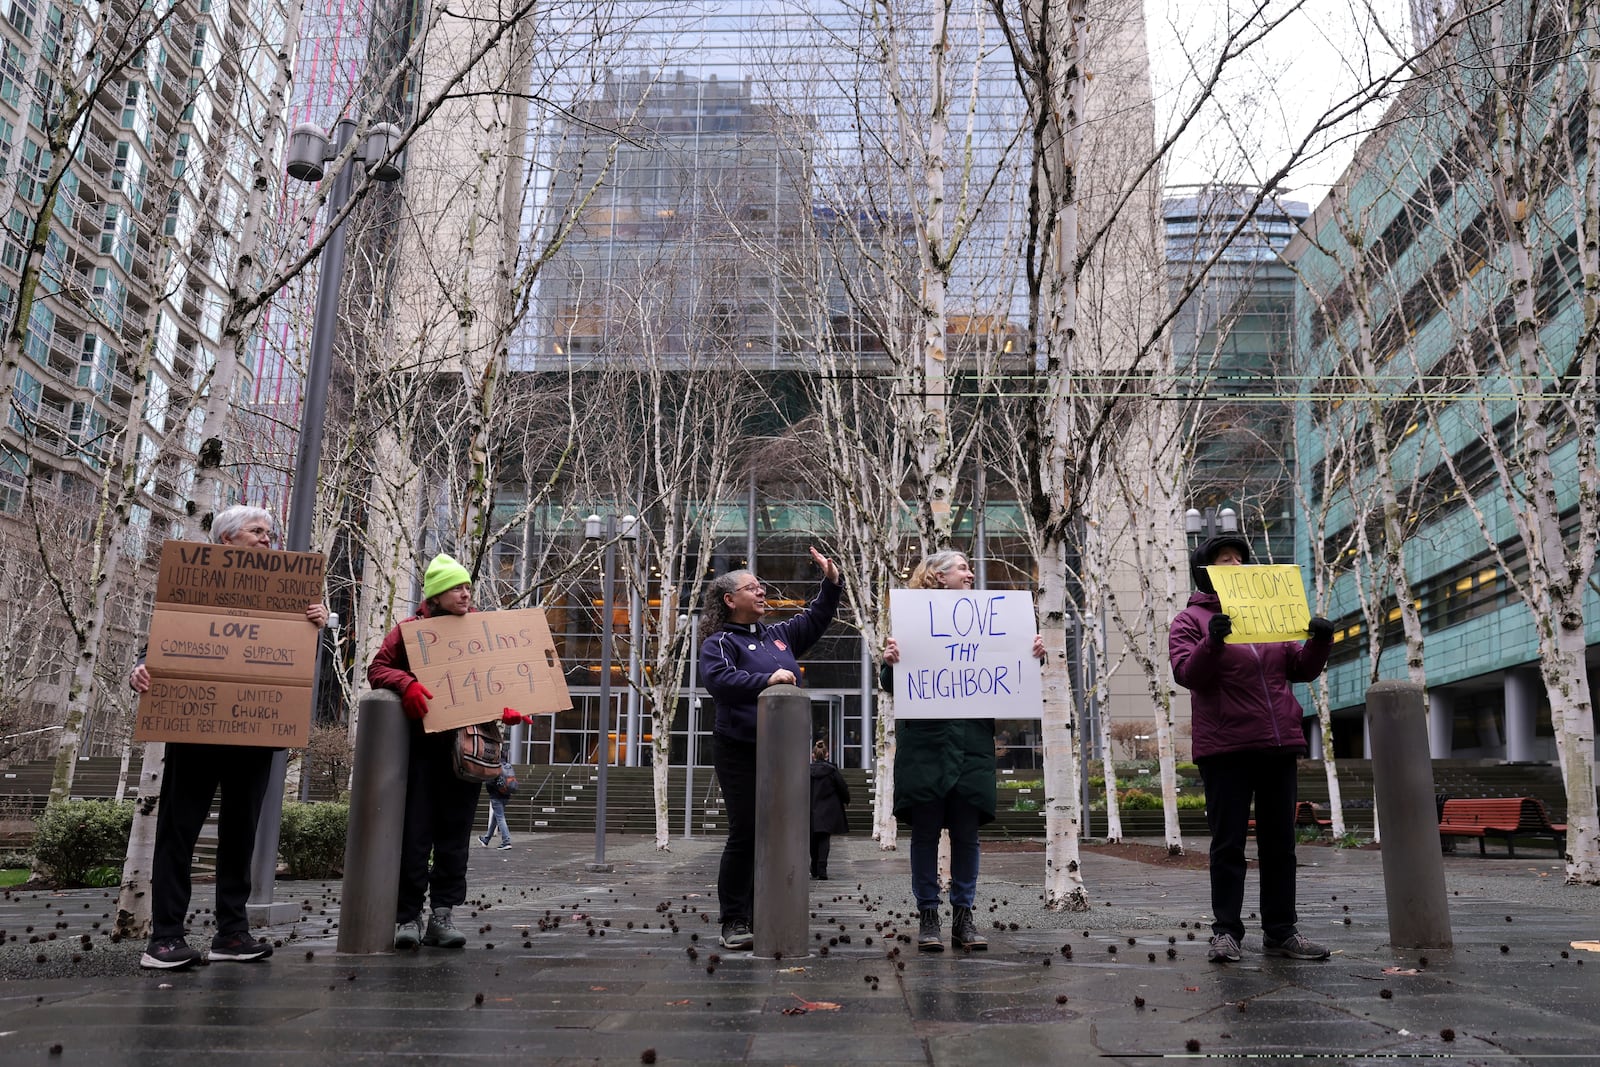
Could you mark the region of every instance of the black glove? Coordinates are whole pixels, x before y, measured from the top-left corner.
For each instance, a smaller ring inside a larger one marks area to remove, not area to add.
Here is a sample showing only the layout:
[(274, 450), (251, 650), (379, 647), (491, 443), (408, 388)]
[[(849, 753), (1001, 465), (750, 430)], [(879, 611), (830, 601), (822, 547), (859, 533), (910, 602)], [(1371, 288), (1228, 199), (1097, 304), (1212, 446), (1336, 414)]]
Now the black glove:
[(1220, 645), (1232, 631), (1232, 624), (1231, 619), (1227, 614), (1219, 613), (1212, 616), (1209, 621), (1208, 628), (1209, 636), (1212, 642)]
[(1335, 631), (1335, 625), (1329, 620), (1322, 617), (1312, 617), (1308, 624), (1309, 635), (1312, 640), (1320, 642), (1331, 642)]

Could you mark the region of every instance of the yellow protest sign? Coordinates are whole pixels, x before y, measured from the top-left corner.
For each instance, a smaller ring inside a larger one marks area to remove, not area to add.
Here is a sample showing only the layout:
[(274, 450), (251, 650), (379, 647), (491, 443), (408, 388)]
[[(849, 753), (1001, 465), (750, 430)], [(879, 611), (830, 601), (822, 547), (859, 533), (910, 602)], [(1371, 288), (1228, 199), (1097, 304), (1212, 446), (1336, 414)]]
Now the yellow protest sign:
[(1244, 566), (1224, 565), (1207, 567), (1207, 571), (1221, 601), (1222, 611), (1232, 619), (1232, 631), (1225, 641), (1232, 644), (1296, 641), (1307, 639), (1310, 614), (1300, 569), (1297, 565), (1260, 565)]

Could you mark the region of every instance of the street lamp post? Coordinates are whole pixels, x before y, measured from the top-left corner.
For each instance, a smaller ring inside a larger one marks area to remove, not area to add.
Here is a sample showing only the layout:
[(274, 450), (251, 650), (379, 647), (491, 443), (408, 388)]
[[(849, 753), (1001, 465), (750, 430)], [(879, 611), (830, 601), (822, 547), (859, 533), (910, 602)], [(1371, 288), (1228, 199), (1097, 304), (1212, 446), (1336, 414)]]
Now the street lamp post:
[(1200, 540), (1205, 540), (1223, 533), (1237, 533), (1240, 529), (1237, 512), (1231, 507), (1217, 508), (1208, 506), (1203, 511), (1195, 508), (1188, 509), (1185, 514), (1185, 534)]
[[(346, 250), (346, 236), (343, 224), (336, 224), (321, 253), (314, 321), (285, 534), (285, 548), (290, 551), (309, 551), (310, 545), (334, 340)], [(273, 921), (273, 896), (287, 757), (285, 749), (275, 751), (258, 827), (252, 862), (252, 891), (249, 903), (253, 917)], [(326, 164), (338, 158), (354, 136), (358, 123), (347, 117), (336, 122), (332, 140), (315, 125), (301, 124), (292, 132), (286, 169), (290, 178), (314, 183), (323, 179)], [(378, 123), (370, 127), (353, 162), (362, 164), (371, 180), (393, 182), (403, 175), (397, 162), (388, 158), (402, 131), (392, 123)], [(336, 176), (326, 204), (329, 219), (336, 219), (347, 203), (354, 183), (354, 167), (345, 164)], [(311, 699), (314, 710), (318, 696), (314, 670)]]
[[(590, 871), (607, 872), (613, 869), (605, 860), (605, 838), (608, 765), (610, 761), (610, 728), (616, 724), (610, 706), (614, 635), (614, 595), (616, 544), (619, 534), (619, 523), (615, 514), (609, 514), (603, 519), (598, 515), (591, 515), (585, 519), (585, 540), (603, 542), (600, 687), (599, 700), (600, 708), (597, 750), (596, 839), (594, 861), (587, 866)], [(621, 519), (620, 537), (631, 542), (637, 539), (637, 518), (628, 514)]]

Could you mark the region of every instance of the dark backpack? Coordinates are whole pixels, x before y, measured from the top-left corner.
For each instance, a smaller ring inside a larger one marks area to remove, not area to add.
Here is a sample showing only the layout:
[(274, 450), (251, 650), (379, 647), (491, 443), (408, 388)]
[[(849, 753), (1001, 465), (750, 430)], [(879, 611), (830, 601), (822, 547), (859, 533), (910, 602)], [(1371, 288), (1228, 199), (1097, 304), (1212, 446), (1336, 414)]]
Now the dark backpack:
[(504, 768), (493, 784), (492, 790), (497, 796), (510, 797), (518, 791), (518, 783), (515, 773), (508, 767)]

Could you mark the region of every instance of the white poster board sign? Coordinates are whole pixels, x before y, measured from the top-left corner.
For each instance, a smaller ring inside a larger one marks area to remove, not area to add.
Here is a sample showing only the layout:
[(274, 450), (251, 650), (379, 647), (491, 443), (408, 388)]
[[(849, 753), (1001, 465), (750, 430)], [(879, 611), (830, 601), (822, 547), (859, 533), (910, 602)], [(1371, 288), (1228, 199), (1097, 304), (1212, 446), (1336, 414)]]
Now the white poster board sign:
[(891, 631), (899, 647), (900, 659), (894, 666), (894, 714), (900, 719), (1003, 718), (1040, 718), (1042, 708), (1041, 666), (1032, 656), (1033, 639), (1037, 631), (1031, 593), (1017, 591), (895, 590), (890, 593)]

